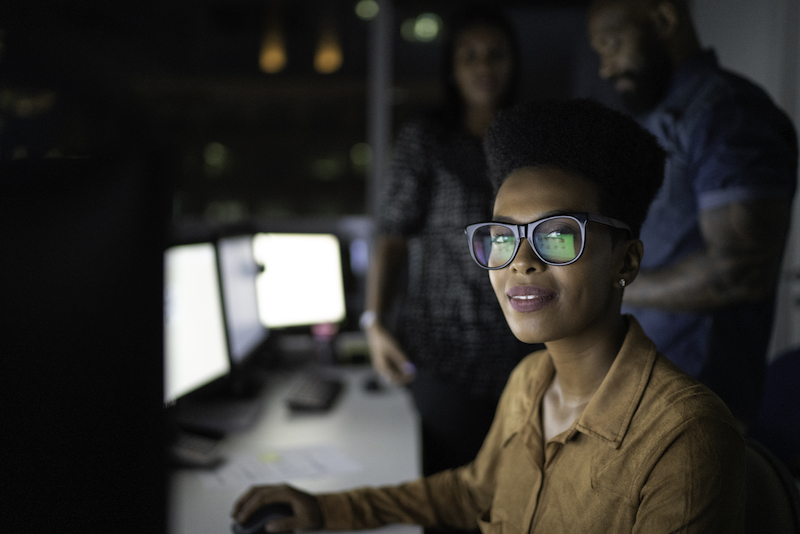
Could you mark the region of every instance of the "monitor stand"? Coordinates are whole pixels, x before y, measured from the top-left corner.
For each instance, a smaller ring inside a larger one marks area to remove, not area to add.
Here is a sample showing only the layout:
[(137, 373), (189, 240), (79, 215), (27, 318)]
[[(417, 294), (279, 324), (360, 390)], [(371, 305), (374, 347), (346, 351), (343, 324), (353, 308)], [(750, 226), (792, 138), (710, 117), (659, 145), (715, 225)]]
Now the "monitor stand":
[(263, 399), (257, 396), (249, 397), (237, 397), (229, 395), (218, 395), (214, 396), (196, 399), (188, 399), (183, 403), (179, 403), (175, 411), (175, 422), (182, 428), (220, 434), (236, 433), (245, 431), (251, 428), (262, 412), (263, 404)]

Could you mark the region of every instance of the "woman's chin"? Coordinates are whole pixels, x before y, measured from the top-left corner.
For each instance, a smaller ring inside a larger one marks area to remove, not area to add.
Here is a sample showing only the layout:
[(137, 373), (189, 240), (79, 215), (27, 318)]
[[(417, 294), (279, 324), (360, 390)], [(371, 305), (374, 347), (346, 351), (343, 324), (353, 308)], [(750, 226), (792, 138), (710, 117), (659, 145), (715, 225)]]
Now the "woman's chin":
[(518, 340), (524, 343), (531, 344), (540, 344), (546, 341), (545, 336), (539, 331), (533, 331), (529, 328), (524, 327), (521, 325), (516, 325), (510, 324), (511, 331)]

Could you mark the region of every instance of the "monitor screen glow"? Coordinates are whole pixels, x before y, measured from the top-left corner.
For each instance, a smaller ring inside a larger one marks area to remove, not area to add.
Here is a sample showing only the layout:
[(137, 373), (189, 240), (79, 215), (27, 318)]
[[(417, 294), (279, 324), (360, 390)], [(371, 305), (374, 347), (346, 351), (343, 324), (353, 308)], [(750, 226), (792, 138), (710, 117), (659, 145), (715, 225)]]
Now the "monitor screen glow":
[(270, 328), (336, 323), (343, 321), (345, 317), (345, 305), (340, 246), (336, 236), (329, 234), (304, 234), (262, 233), (254, 235), (254, 251), (256, 260), (264, 269), (257, 278), (257, 287), (260, 318), (263, 324)]
[(164, 319), (164, 340), (165, 370), (164, 401), (168, 403), (230, 372), (230, 362), (228, 353), (215, 249), (211, 242), (172, 247), (165, 252)]
[(228, 330), (231, 358), (234, 365), (240, 364), (251, 355), (255, 348), (266, 339), (268, 331), (260, 320), (256, 289), (256, 278), (259, 271), (254, 256), (252, 235), (244, 235), (221, 238), (218, 242), (219, 260), (222, 284), (225, 314)]

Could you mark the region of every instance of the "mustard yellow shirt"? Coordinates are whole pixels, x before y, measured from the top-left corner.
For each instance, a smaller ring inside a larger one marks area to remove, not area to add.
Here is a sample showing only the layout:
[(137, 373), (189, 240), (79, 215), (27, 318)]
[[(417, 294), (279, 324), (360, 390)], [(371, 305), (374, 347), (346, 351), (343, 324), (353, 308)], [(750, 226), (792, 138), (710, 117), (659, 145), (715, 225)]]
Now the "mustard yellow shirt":
[(373, 528), (394, 522), (468, 529), (480, 528), (486, 534), (548, 533), (743, 533), (745, 448), (729, 410), (716, 395), (661, 356), (633, 317), (628, 317), (629, 329), (623, 345), (603, 383), (572, 427), (544, 444), (541, 417), (542, 397), (555, 372), (547, 350), (530, 354), (514, 370), (505, 389), (492, 426), (476, 459), (466, 466), (395, 486), (362, 489), (318, 496), (326, 530)]

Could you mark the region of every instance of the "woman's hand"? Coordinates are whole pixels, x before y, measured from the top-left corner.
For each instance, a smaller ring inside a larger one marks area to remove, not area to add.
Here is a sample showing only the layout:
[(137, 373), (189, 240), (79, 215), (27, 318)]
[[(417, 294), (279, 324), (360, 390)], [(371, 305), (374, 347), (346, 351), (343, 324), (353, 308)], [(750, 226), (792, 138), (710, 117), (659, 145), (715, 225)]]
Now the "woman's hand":
[(266, 524), (266, 532), (283, 532), (297, 529), (302, 530), (320, 530), (323, 526), (322, 512), (315, 496), (305, 493), (287, 485), (274, 485), (270, 486), (256, 486), (252, 487), (240, 497), (234, 506), (231, 515), (237, 522), (242, 523), (261, 506), (274, 503), (286, 503), (290, 505), (293, 511), (293, 516), (272, 521)]
[(395, 339), (383, 326), (375, 321), (366, 331), (373, 366), (377, 373), (385, 379), (393, 383), (406, 384), (412, 381), (415, 375), (415, 368)]

